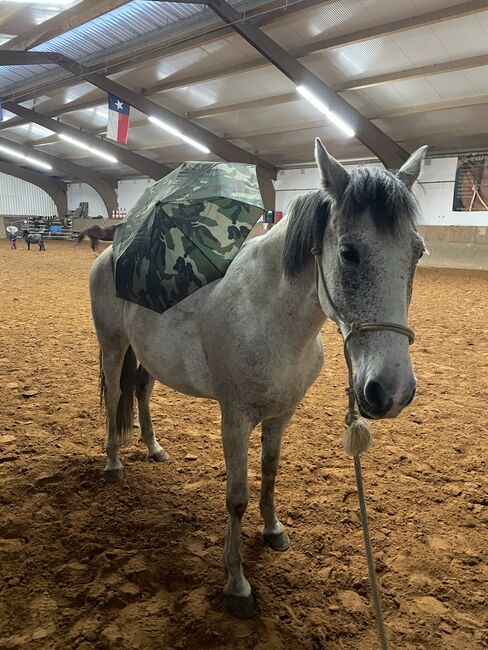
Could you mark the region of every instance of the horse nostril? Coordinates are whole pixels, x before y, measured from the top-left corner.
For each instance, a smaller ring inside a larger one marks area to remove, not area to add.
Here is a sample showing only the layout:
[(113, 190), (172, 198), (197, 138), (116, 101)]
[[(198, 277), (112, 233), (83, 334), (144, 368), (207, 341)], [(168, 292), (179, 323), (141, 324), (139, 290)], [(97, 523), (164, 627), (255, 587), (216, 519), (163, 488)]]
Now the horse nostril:
[(369, 405), (375, 408), (380, 408), (382, 400), (381, 395), (382, 390), (380, 384), (374, 381), (368, 381), (364, 389), (365, 397)]
[(372, 381), (368, 381), (364, 389), (364, 393), (366, 401), (371, 409), (378, 414), (383, 414), (388, 412), (392, 405), (392, 400), (388, 396), (381, 384), (376, 381), (370, 380)]
[(413, 400), (415, 396), (416, 392), (416, 387), (414, 387), (411, 393), (411, 394), (403, 404), (402, 406), (408, 406)]

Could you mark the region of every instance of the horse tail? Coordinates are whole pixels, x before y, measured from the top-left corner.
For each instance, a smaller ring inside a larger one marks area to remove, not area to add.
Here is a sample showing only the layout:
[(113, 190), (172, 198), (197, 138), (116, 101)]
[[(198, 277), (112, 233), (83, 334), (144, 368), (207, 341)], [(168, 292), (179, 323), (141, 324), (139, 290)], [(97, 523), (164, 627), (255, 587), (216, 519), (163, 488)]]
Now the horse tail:
[(77, 238), (77, 244), (80, 244), (86, 236), (87, 230), (81, 231)]
[[(116, 416), (116, 427), (119, 444), (122, 446), (129, 443), (132, 438), (134, 415), (134, 399), (137, 368), (137, 359), (130, 345), (126, 352), (123, 363), (120, 378), (120, 387), (121, 393), (117, 407)], [(100, 407), (105, 403), (106, 391), (106, 379), (103, 371), (102, 358), (102, 353), (100, 350), (99, 367)]]

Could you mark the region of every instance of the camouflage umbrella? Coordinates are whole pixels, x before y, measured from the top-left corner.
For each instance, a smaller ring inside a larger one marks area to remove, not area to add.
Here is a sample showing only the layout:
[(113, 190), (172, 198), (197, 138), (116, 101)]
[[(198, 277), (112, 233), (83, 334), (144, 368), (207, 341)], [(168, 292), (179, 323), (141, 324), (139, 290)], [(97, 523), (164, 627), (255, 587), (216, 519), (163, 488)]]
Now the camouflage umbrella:
[(126, 219), (116, 228), (113, 245), (117, 296), (161, 313), (199, 288), (223, 276), (252, 228), (264, 211), (263, 203), (254, 166), (239, 163), (187, 162), (147, 189), (129, 213)]

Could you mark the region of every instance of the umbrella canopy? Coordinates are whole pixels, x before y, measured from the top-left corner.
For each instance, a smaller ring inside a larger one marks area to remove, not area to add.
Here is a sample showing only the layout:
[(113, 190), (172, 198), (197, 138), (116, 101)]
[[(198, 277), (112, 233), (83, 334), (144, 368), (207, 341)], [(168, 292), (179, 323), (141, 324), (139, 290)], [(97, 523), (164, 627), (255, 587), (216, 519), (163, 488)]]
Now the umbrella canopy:
[(187, 162), (147, 189), (115, 232), (113, 247), (117, 296), (161, 313), (186, 297), (199, 288), (223, 276), (254, 225), (265, 211), (254, 166), (241, 163)]
[(16, 226), (10, 225), (8, 226), (6, 226), (5, 230), (10, 233), (13, 234), (17, 233), (18, 232), (18, 228)]

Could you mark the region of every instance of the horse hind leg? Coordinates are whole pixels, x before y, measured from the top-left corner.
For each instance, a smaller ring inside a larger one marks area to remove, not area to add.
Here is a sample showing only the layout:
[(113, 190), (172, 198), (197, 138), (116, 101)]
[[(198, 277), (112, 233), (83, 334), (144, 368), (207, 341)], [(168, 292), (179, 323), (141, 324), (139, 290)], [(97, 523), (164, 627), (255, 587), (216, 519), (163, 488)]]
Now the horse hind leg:
[(124, 471), (119, 454), (119, 447), (128, 442), (132, 433), (134, 387), (137, 364), (132, 348), (126, 344), (122, 344), (116, 336), (111, 342), (110, 346), (103, 346), (101, 354), (101, 389), (107, 412), (107, 433), (106, 446), (107, 462), (105, 470), (105, 476), (108, 482), (117, 482), (122, 480)]
[(95, 237), (91, 235), (90, 234), (90, 239), (92, 251), (98, 256), (100, 253), (99, 249), (98, 248), (98, 239)]
[(169, 457), (159, 443), (155, 435), (150, 410), (150, 398), (155, 383), (154, 379), (143, 366), (140, 365), (137, 370), (135, 387), (135, 391), (138, 405), (138, 412), (141, 435), (141, 439), (147, 446), (149, 459), (158, 462), (168, 461)]
[(224, 590), (226, 608), (229, 613), (239, 618), (252, 618), (255, 613), (255, 600), (249, 583), (244, 575), (240, 550), (241, 534), (241, 520), (247, 508), (249, 495), (248, 490), (247, 470), (249, 437), (253, 428), (253, 424), (244, 418), (241, 413), (223, 413), (222, 422), (222, 437), (227, 473), (227, 488), (226, 501), (228, 513), (228, 524), (224, 547), (224, 564), (228, 574), (228, 580)]
[(286, 551), (290, 544), (290, 540), (282, 524), (276, 515), (274, 494), (276, 477), (279, 465), (282, 435), (293, 413), (288, 413), (280, 417), (269, 419), (262, 422), (262, 441), (261, 464), (262, 475), (260, 501), (260, 508), (264, 521), (263, 537), (268, 545), (275, 551)]

